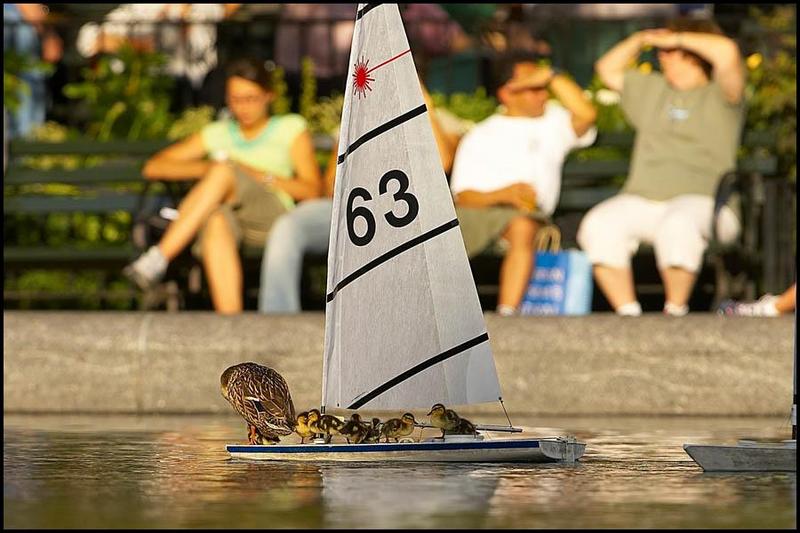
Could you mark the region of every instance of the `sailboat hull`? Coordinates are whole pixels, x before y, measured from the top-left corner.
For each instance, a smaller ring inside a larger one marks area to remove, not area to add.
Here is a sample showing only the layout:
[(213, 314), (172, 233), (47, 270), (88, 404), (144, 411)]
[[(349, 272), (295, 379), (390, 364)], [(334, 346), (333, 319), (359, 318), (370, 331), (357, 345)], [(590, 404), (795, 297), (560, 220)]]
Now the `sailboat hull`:
[(501, 439), (485, 441), (445, 442), (438, 441), (362, 444), (319, 444), (285, 445), (227, 445), (226, 448), (232, 458), (241, 459), (271, 461), (344, 462), (501, 462), (550, 463), (555, 462), (574, 463), (584, 454), (586, 444), (559, 437), (543, 439)]
[(706, 471), (796, 471), (796, 440), (781, 444), (758, 443), (749, 443), (732, 446), (684, 444), (684, 449), (691, 458)]

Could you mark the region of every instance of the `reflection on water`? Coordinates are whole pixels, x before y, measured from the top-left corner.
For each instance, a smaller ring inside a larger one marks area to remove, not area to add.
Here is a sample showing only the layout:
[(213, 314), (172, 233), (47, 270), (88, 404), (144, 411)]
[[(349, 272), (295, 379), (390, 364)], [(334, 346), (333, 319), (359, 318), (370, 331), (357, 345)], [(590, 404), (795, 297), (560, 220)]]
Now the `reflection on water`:
[(705, 474), (682, 450), (682, 443), (733, 443), (740, 437), (785, 438), (789, 428), (783, 419), (611, 418), (560, 419), (530, 420), (526, 430), (535, 435), (573, 434), (588, 445), (586, 455), (577, 465), (339, 464), (267, 463), (230, 460), (224, 444), (245, 441), (244, 425), (234, 417), (92, 417), (8, 416), (4, 418), (4, 527), (99, 527), (375, 528), (445, 527), (449, 528), (690, 527), (796, 527), (796, 473)]

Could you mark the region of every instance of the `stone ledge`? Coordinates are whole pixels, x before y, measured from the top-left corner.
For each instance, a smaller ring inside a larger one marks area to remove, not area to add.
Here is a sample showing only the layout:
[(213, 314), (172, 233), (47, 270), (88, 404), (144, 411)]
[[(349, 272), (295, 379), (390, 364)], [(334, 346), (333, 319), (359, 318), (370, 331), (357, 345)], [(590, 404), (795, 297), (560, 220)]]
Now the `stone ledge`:
[[(792, 391), (794, 317), (771, 319), (721, 317), (710, 314), (694, 314), (678, 319), (655, 314), (633, 319), (600, 313), (584, 317), (501, 318), (487, 313), (487, 324), (507, 409), (512, 413), (538, 415), (701, 415), (771, 416), (788, 414)], [(274, 367), (288, 380), (297, 408), (319, 405), (325, 315), (313, 312), (294, 316), (267, 316), (251, 313), (229, 318), (212, 313), (34, 312), (5, 311), (4, 316), (4, 412), (90, 413), (223, 413), (231, 409), (219, 393), (219, 376), (228, 365), (251, 360)], [(497, 405), (463, 407), (464, 412), (496, 412)]]

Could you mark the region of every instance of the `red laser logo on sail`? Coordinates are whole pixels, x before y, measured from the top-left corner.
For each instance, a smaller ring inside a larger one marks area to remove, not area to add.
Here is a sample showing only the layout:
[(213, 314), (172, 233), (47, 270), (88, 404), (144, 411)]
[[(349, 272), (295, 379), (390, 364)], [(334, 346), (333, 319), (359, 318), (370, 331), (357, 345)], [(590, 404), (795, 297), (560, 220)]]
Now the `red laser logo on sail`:
[(372, 89), (369, 84), (376, 80), (369, 75), (374, 71), (383, 66), (388, 64), (411, 52), (409, 49), (383, 62), (372, 68), (368, 68), (369, 60), (365, 60), (363, 57), (354, 65), (353, 82), (354, 89), (359, 98), (366, 95), (367, 90), (372, 91)]
[(368, 66), (369, 60), (364, 60), (363, 58), (355, 64), (355, 70), (353, 74), (353, 84), (355, 92), (358, 94), (359, 98), (366, 95), (366, 90), (373, 91), (369, 84), (375, 81), (374, 78), (370, 77)]

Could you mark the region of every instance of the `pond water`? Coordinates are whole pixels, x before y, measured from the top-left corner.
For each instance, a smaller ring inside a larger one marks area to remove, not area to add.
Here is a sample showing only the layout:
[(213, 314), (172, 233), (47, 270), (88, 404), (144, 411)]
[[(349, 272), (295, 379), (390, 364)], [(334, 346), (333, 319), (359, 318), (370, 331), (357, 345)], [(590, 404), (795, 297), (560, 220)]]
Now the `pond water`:
[[(789, 439), (788, 418), (701, 418), (691, 417), (547, 418), (513, 419), (532, 436), (574, 435), (588, 446), (584, 457), (576, 465), (448, 464), (305, 464), (232, 461), (223, 446), (246, 441), (244, 423), (234, 416), (55, 416), (5, 415), (3, 448), (4, 528), (593, 528), (796, 528), (796, 473), (705, 473), (682, 450), (683, 443), (733, 444), (740, 438)], [(482, 419), (483, 423), (503, 423), (498, 419)]]

